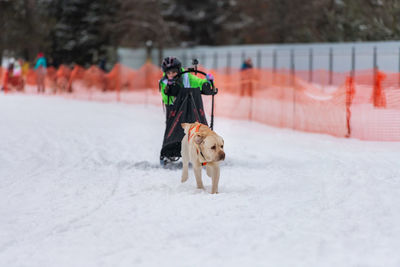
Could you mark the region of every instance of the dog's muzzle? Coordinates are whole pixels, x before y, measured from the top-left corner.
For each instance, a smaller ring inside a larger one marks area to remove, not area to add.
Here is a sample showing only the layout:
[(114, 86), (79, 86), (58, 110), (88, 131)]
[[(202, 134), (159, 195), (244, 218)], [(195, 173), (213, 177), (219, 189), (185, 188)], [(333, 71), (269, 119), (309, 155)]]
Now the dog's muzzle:
[(224, 160), (225, 158), (225, 153), (222, 151), (220, 151), (219, 154), (219, 160)]

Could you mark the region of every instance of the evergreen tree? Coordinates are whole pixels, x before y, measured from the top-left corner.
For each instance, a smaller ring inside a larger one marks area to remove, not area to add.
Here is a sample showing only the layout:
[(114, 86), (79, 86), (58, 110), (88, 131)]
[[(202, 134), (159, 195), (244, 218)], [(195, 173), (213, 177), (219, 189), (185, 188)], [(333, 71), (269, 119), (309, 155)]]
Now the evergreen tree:
[(98, 58), (119, 46), (143, 47), (150, 39), (157, 48), (181, 46), (183, 42), (189, 45), (215, 45), (273, 43), (396, 40), (400, 39), (400, 25), (398, 21), (400, 14), (400, 2), (396, 0), (285, 0), (206, 0), (202, 1), (168, 0), (0, 0), (0, 56), (4, 50), (11, 50), (15, 56), (22, 56), (33, 61), (37, 52), (41, 51), (58, 63), (77, 63), (83, 65), (96, 64)]
[(205, 45), (216, 45), (217, 34), (221, 28), (221, 23), (216, 21), (217, 15), (219, 10), (218, 5), (218, 1), (212, 0), (194, 1), (176, 0), (171, 3), (165, 2), (162, 9), (164, 18), (167, 22), (174, 22), (169, 24), (176, 39), (196, 44)]
[(88, 65), (94, 63), (98, 56), (106, 53), (107, 48), (112, 44), (111, 35), (112, 37), (111, 29), (108, 25), (112, 23), (116, 7), (112, 0), (99, 0), (95, 1), (87, 0), (57, 0), (51, 5), (52, 15), (56, 22), (50, 37), (52, 41), (52, 49), (51, 54), (55, 62), (60, 63), (76, 63), (82, 65)]
[(33, 60), (36, 54), (39, 50), (46, 49), (49, 45), (49, 41), (47, 38), (49, 30), (49, 24), (47, 19), (46, 6), (49, 0), (0, 0), (0, 56), (3, 50), (10, 50), (15, 57), (22, 57), (28, 60)]

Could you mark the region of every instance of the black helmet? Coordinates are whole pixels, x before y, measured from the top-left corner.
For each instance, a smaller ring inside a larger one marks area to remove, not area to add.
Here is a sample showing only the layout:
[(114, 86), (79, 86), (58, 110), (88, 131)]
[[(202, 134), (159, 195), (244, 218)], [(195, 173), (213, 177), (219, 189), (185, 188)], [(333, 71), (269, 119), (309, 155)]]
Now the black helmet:
[(179, 72), (181, 71), (182, 64), (181, 63), (177, 58), (173, 57), (165, 57), (161, 65), (162, 67), (163, 72), (167, 72), (168, 70), (175, 69)]

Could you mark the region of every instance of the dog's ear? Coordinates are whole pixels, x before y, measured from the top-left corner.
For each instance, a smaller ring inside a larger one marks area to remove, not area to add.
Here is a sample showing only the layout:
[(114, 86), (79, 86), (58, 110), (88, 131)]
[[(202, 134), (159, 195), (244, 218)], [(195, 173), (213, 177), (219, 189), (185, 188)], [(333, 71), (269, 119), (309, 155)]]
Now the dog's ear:
[(199, 133), (195, 135), (194, 138), (194, 142), (198, 145), (202, 143), (206, 136), (202, 134)]
[(190, 124), (186, 123), (181, 123), (181, 127), (184, 129), (186, 129), (186, 127)]

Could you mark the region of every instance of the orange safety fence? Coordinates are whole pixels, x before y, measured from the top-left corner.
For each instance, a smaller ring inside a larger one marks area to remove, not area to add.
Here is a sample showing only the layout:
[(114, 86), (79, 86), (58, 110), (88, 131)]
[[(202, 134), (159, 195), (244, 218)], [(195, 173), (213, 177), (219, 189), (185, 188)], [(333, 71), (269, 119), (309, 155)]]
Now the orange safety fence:
[[(400, 141), (400, 73), (384, 73), (378, 70), (364, 70), (355, 72), (352, 77), (349, 73), (337, 73), (324, 70), (302, 71), (263, 69), (251, 69), (243, 71), (236, 69), (205, 70), (214, 75), (219, 92), (215, 99), (215, 116), (244, 120), (250, 120), (278, 127), (308, 132), (328, 134), (339, 137), (350, 137), (365, 140), (388, 141)], [(162, 75), (160, 68), (147, 62), (139, 69), (133, 69), (117, 63), (108, 74), (94, 65), (87, 69), (77, 65), (72, 68), (62, 65), (57, 69), (49, 67), (46, 74), (46, 94), (58, 94), (66, 97), (102, 101), (121, 101), (127, 103), (161, 105), (161, 98), (158, 88), (158, 82)], [(36, 73), (31, 68), (25, 76), (25, 93), (36, 93)], [(211, 112), (211, 97), (203, 96), (205, 109)], [(6, 70), (0, 68), (0, 78), (3, 84)], [(204, 70), (203, 66), (198, 68)]]
[(267, 69), (253, 69), (244, 71), (235, 70), (228, 74), (221, 74), (215, 73), (216, 81), (218, 86), (221, 90), (215, 108), (217, 116), (221, 116), (239, 119), (252, 120), (274, 126), (310, 132), (325, 133), (337, 136), (346, 136), (346, 112), (345, 103), (346, 91), (344, 85), (337, 87), (333, 90), (322, 91), (320, 87), (314, 84), (308, 83), (294, 75), (287, 70), (283, 70), (275, 71)]

